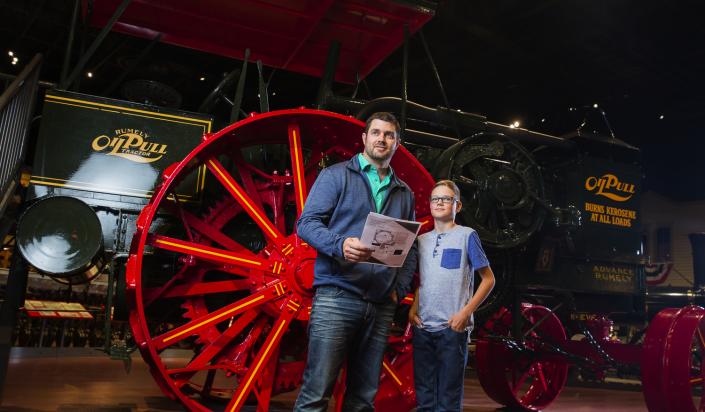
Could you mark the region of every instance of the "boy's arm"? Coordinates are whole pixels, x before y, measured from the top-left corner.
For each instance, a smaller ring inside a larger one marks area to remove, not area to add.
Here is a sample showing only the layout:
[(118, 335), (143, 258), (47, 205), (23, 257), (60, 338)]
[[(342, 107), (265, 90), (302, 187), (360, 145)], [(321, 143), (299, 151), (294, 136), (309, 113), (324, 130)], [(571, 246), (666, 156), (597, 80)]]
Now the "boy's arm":
[(457, 332), (461, 332), (466, 328), (471, 315), (487, 297), (493, 288), (495, 283), (495, 277), (489, 265), (478, 269), (478, 272), (481, 278), (480, 284), (470, 300), (464, 307), (450, 318), (448, 322), (449, 326), (452, 329)]

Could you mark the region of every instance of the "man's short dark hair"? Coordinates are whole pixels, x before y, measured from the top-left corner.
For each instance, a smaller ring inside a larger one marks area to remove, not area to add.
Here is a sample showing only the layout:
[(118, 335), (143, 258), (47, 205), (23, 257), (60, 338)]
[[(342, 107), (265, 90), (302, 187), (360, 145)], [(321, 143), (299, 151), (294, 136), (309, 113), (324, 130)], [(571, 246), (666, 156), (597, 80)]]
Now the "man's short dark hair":
[(377, 112), (370, 115), (366, 122), (365, 131), (366, 135), (369, 131), (370, 126), (373, 120), (377, 119), (386, 122), (391, 123), (395, 126), (397, 137), (398, 139), (400, 136), (401, 128), (399, 123), (395, 116), (391, 113), (387, 112)]

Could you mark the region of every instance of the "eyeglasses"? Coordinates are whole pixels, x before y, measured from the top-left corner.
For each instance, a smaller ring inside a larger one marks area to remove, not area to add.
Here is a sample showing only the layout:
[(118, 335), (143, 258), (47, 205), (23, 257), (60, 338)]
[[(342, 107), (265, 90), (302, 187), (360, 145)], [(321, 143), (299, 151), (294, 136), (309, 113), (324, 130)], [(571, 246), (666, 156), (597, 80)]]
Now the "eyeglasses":
[(455, 202), (456, 200), (454, 197), (450, 196), (433, 196), (431, 197), (430, 198), (430, 203), (434, 203), (449, 204)]

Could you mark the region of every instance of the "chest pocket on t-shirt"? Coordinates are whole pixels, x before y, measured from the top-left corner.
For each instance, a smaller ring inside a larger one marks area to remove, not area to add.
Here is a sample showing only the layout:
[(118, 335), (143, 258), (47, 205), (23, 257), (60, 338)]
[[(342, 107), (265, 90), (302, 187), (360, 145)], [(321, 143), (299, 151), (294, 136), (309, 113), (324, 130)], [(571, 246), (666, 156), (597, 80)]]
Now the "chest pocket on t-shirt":
[(441, 264), (442, 267), (448, 269), (456, 269), (460, 268), (462, 250), (460, 249), (447, 248), (443, 250)]

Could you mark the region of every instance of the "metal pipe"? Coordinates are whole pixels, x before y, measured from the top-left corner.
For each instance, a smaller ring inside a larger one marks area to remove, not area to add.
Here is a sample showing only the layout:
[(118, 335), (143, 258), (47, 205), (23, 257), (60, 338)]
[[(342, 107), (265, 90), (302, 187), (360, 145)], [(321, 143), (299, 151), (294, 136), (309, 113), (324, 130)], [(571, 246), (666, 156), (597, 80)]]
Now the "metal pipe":
[[(451, 127), (456, 123), (460, 132), (467, 137), (480, 131), (501, 133), (522, 142), (540, 145), (571, 147), (575, 142), (558, 137), (521, 128), (514, 128), (501, 124), (487, 121), (485, 117), (477, 114), (448, 109), (443, 107), (433, 108), (408, 100), (406, 106), (411, 117), (427, 121), (439, 126)], [(358, 119), (363, 120), (373, 113), (379, 111), (399, 112), (403, 104), (402, 99), (395, 97), (383, 97), (367, 101), (348, 99), (329, 95), (324, 101), (321, 107), (331, 110), (355, 115)]]
[(491, 122), (487, 122), (488, 130), (495, 132), (502, 133), (520, 140), (543, 145), (572, 146), (574, 143), (572, 141), (558, 137), (522, 128), (514, 128), (507, 125)]
[(267, 91), (268, 84), (264, 81), (263, 74), (263, 68), (261, 60), (257, 60), (256, 64), (258, 71), (258, 83), (259, 95), (260, 109), (260, 113), (265, 113), (269, 112), (268, 89)]
[(238, 81), (231, 111), (230, 120), (231, 124), (235, 122), (239, 119), (239, 115), (241, 110), (244, 93), (244, 89), (247, 72), (248, 61), (250, 56), (250, 49), (246, 48), (244, 53), (244, 57), (242, 67)]
[(404, 142), (414, 144), (444, 149), (449, 147), (458, 142), (458, 139), (452, 137), (410, 129), (406, 129), (404, 136)]
[(75, 0), (68, 40), (67, 41), (66, 50), (60, 78), (60, 83), (64, 83), (68, 75), (70, 60), (71, 55), (75, 36), (76, 24), (78, 20), (79, 11), (80, 5), (80, 0)]
[(60, 89), (67, 90), (72, 84), (78, 75), (83, 69), (112, 28), (119, 18), (123, 13), (131, 1), (132, 0), (123, 0), (114, 13), (106, 25), (101, 30), (98, 35), (89, 48), (79, 61), (69, 77), (65, 81), (61, 82)]
[(418, 34), (432, 70), (435, 79), (440, 92), (444, 103), (449, 109), (451, 106), (448, 99), (437, 68), (434, 61), (422, 30), (420, 28)]
[(322, 76), (316, 100), (317, 108), (321, 108), (321, 107), (331, 94), (331, 92), (338, 61), (340, 49), (340, 43), (332, 40), (328, 53), (326, 64)]
[(403, 32), (403, 36), (404, 40), (403, 47), (402, 76), (402, 91), (401, 114), (401, 130), (400, 136), (404, 136), (404, 133), (406, 129), (407, 112), (408, 94), (407, 96), (408, 73), (408, 40), (409, 38), (408, 25), (404, 23)]

